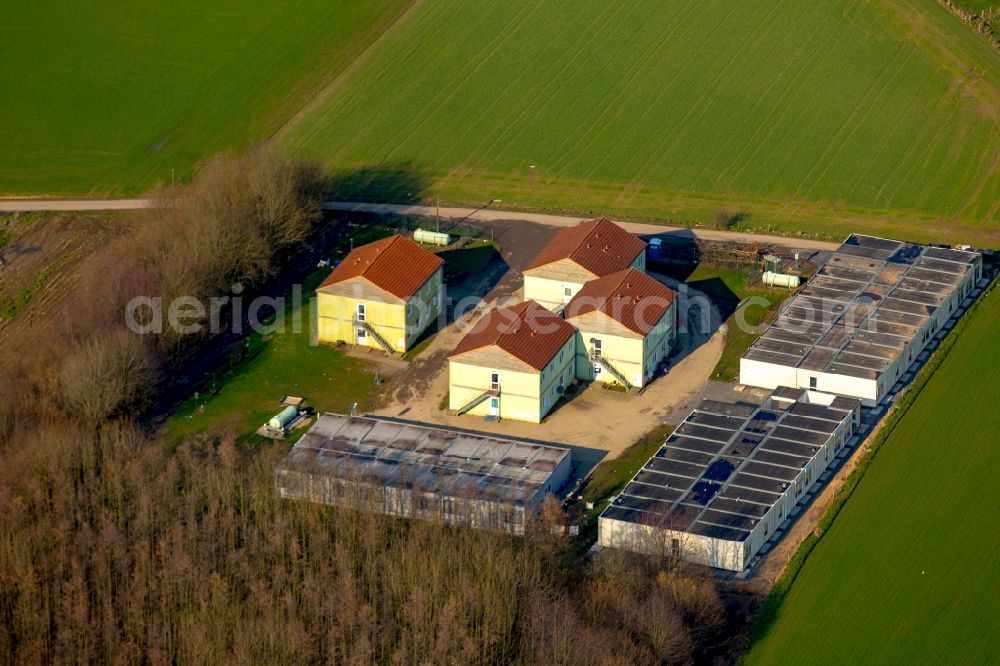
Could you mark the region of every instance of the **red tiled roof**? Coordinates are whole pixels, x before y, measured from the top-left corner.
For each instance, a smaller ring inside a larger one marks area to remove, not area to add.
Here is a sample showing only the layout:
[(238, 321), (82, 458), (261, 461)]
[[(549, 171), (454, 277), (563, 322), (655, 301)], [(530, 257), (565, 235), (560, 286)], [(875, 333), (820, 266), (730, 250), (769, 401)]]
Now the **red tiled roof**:
[(444, 262), (440, 257), (426, 250), (402, 235), (394, 235), (356, 248), (342, 261), (320, 286), (319, 289), (357, 277), (362, 277), (382, 289), (404, 300), (410, 299)]
[(595, 311), (602, 312), (631, 330), (643, 336), (649, 333), (661, 319), (675, 298), (675, 292), (655, 279), (633, 268), (629, 268), (586, 283), (565, 308), (563, 314), (567, 320)]
[(646, 247), (646, 243), (615, 224), (605, 217), (600, 217), (559, 231), (535, 258), (525, 270), (531, 270), (567, 258), (572, 260), (586, 270), (599, 277), (627, 268)]
[(488, 346), (497, 346), (540, 372), (575, 333), (575, 329), (560, 317), (531, 300), (510, 307), (491, 310), (461, 341), (449, 357), (450, 358)]

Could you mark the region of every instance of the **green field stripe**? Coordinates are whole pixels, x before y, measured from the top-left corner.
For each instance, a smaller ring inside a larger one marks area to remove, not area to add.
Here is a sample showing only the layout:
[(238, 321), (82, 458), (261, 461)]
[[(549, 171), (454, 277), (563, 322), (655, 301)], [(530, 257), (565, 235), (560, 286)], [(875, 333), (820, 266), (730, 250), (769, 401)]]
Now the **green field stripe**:
[[(389, 38), (389, 44), (397, 44), (390, 39), (395, 33), (405, 33), (415, 25), (422, 25), (421, 18), (433, 14), (433, 6), (431, 0), (410, 0), (410, 4), (406, 12), (378, 38), (383, 47), (373, 44), (371, 50), (352, 62), (344, 77), (332, 82), (327, 90), (321, 92), (321, 97), (313, 99), (287, 122), (275, 139), (288, 143), (310, 144), (326, 125), (309, 121), (321, 111), (325, 112), (319, 117), (328, 122), (344, 111), (360, 103), (364, 90), (350, 85), (356, 76), (371, 76), (372, 62), (381, 56), (387, 46), (384, 42)], [(330, 105), (334, 106), (333, 112), (327, 112)], [(409, 40), (402, 40), (405, 45)]]
[(669, 76), (663, 81), (650, 80), (650, 86), (656, 85), (652, 97), (643, 107), (637, 119), (616, 145), (625, 155), (609, 150), (603, 151), (601, 159), (583, 173), (589, 178), (615, 177), (621, 181), (624, 189), (631, 182), (627, 177), (628, 161), (616, 168), (606, 167), (611, 160), (621, 161), (623, 157), (641, 160), (644, 153), (655, 157), (655, 149), (651, 149), (650, 142), (657, 137), (661, 137), (682, 124), (673, 117), (683, 111), (677, 108), (680, 103), (675, 96), (678, 88), (685, 92), (684, 77), (707, 63), (699, 47), (690, 47), (692, 40), (697, 45), (699, 31), (711, 24), (709, 9), (723, 12), (723, 16), (716, 16), (717, 20), (722, 21), (735, 11), (735, 5), (725, 4), (713, 6), (699, 6), (700, 12), (691, 19), (687, 27), (675, 42), (683, 50), (678, 56), (684, 55), (684, 60), (671, 61)]
[[(770, 3), (770, 11), (759, 18), (758, 22), (744, 38), (732, 44), (730, 50), (725, 53), (729, 56), (724, 58), (725, 64), (718, 68), (718, 72), (704, 88), (703, 91), (675, 125), (680, 130), (675, 133), (664, 133), (662, 140), (655, 142), (646, 160), (640, 164), (633, 174), (626, 182), (631, 183), (642, 183), (644, 175), (655, 161), (677, 150), (678, 143), (688, 135), (690, 119), (701, 113), (717, 92), (720, 84), (727, 76), (733, 76), (732, 65), (741, 58), (741, 49), (751, 46), (765, 31), (773, 16), (781, 11), (782, 3)], [(626, 205), (634, 199), (634, 192), (632, 197), (622, 202)]]
[(594, 16), (584, 32), (577, 31), (576, 35), (578, 46), (570, 58), (566, 59), (560, 64), (559, 69), (546, 79), (537, 79), (535, 87), (528, 91), (532, 103), (523, 105), (513, 118), (504, 123), (488, 141), (476, 145), (470, 154), (474, 159), (464, 165), (471, 167), (488, 159), (502, 147), (510, 146), (524, 126), (524, 121), (529, 118), (539, 117), (546, 104), (564, 88), (566, 75), (580, 59), (584, 58), (587, 50), (601, 34), (601, 26), (610, 21), (626, 7), (625, 3), (607, 3), (601, 8), (608, 14), (598, 14)]
[[(305, 119), (285, 144), (294, 152), (320, 156), (334, 170), (389, 162), (411, 162), (432, 179), (427, 192), (455, 202), (476, 202), (490, 196), (521, 207), (570, 209), (703, 222), (714, 217), (713, 205), (749, 210), (752, 224), (787, 229), (846, 229), (851, 223), (922, 238), (971, 233), (984, 242), (996, 233), (978, 217), (991, 211), (997, 184), (990, 160), (1000, 139), (990, 105), (998, 78), (972, 35), (945, 26), (928, 3), (912, 18), (905, 0), (837, 0), (806, 5), (713, 0), (701, 3), (643, 0), (617, 4), (588, 0), (572, 4), (543, 0), (533, 3), (529, 21), (515, 22), (523, 3), (430, 0), (338, 89), (337, 98)], [(926, 43), (941, 29), (948, 35), (942, 46)], [(946, 91), (964, 76), (969, 79), (956, 95)], [(951, 214), (946, 230), (932, 222)]]
[(799, 199), (816, 199), (814, 192), (817, 185), (829, 171), (831, 165), (875, 111), (881, 101), (890, 91), (890, 84), (903, 70), (914, 54), (912, 49), (899, 48), (897, 65), (895, 59), (884, 67), (885, 82), (880, 75), (878, 82), (867, 93), (863, 102), (855, 107), (848, 119), (828, 142), (820, 160), (814, 163), (802, 179), (795, 193)]
[[(447, 19), (449, 2), (424, 3), (411, 22), (402, 28), (401, 40), (391, 42), (382, 50), (376, 53), (372, 60), (356, 72), (354, 80), (369, 80), (382, 82), (393, 95), (407, 95), (420, 87), (419, 77), (402, 77), (410, 63), (422, 60), (428, 64), (446, 62), (446, 56), (440, 52), (429, 58), (424, 46)], [(290, 141), (293, 145), (302, 146), (312, 145), (316, 138), (336, 127), (340, 119), (353, 113), (366, 115), (370, 121), (357, 131), (342, 135), (334, 152), (326, 156), (329, 163), (342, 164), (351, 152), (373, 140), (379, 133), (391, 135), (383, 129), (386, 123), (391, 124), (394, 112), (390, 105), (373, 105), (370, 99), (370, 88), (357, 84), (340, 89), (339, 98), (332, 102), (334, 111), (303, 118)], [(366, 149), (371, 156), (368, 162), (379, 162), (384, 158), (379, 152)]]
[[(776, 128), (782, 127), (782, 122), (796, 107), (789, 101), (799, 95), (812, 78), (817, 69), (827, 55), (829, 46), (837, 40), (840, 31), (833, 29), (823, 21), (817, 20), (808, 40), (804, 38), (795, 52), (796, 56), (804, 50), (807, 54), (805, 62), (800, 65), (795, 57), (786, 57), (786, 63), (778, 77), (773, 77), (769, 86), (756, 100), (752, 109), (763, 114), (756, 122), (756, 127), (747, 138), (741, 140), (733, 158), (717, 173), (716, 186), (730, 188), (730, 184), (737, 181), (744, 168), (750, 167), (755, 163), (754, 156), (761, 146), (765, 145)], [(836, 25), (841, 26), (856, 9), (860, 0), (849, 5), (836, 19)], [(793, 75), (783, 81), (784, 85), (774, 96), (769, 93), (790, 69)], [(728, 136), (728, 142), (722, 145), (729, 147), (734, 139)], [(754, 114), (748, 112), (746, 116), (748, 124)], [(737, 169), (731, 177), (727, 175), (733, 168)], [(726, 150), (720, 150), (719, 156), (726, 154)]]
[[(670, 91), (680, 80), (688, 68), (695, 65), (698, 52), (690, 51), (684, 61), (673, 61), (669, 76), (663, 81), (650, 80), (650, 85), (655, 81), (657, 85), (649, 102), (642, 107), (642, 111), (623, 134), (613, 137), (610, 125), (603, 128), (592, 137), (588, 145), (595, 148), (596, 158), (588, 161), (588, 167), (578, 174), (588, 179), (596, 179), (608, 172), (606, 166), (610, 160), (619, 160), (636, 154), (650, 137), (648, 127), (658, 127), (658, 123), (650, 122), (651, 118), (667, 118), (668, 114), (663, 112), (662, 104), (669, 101)], [(691, 17), (676, 36), (673, 44), (686, 44), (692, 37), (696, 36), (701, 17), (705, 10), (703, 6), (696, 3), (691, 6), (699, 10), (697, 15)], [(637, 100), (643, 94), (650, 94), (645, 86), (629, 92), (627, 100)], [(606, 141), (618, 150), (597, 149), (600, 141)], [(673, 46), (665, 40), (661, 44), (669, 46), (667, 54), (673, 53)], [(573, 162), (582, 162), (578, 156)], [(566, 175), (571, 175), (568, 168)]]
[[(489, 35), (485, 28), (490, 27), (495, 29), (492, 37), (474, 59), (466, 62), (462, 68), (457, 71), (458, 75), (451, 85), (439, 87), (439, 91), (425, 104), (425, 108), (430, 107), (434, 109), (445, 106), (448, 101), (461, 93), (461, 88), (478, 75), (482, 76), (486, 65), (497, 52), (505, 47), (508, 32), (516, 33), (519, 28), (529, 21), (541, 6), (535, 3), (524, 3), (518, 12), (500, 29), (489, 20), (483, 22), (484, 28), (482, 32)], [(402, 133), (410, 135), (416, 134), (421, 127), (425, 127), (432, 117), (433, 113), (415, 114), (413, 121), (402, 128)], [(388, 154), (390, 158), (399, 150), (398, 146)], [(489, 18), (489, 13), (484, 11), (483, 16)]]
[[(601, 140), (609, 125), (621, 118), (630, 102), (641, 95), (644, 89), (642, 76), (650, 77), (652, 69), (662, 61), (672, 42), (683, 36), (681, 30), (685, 25), (690, 26), (691, 22), (686, 20), (698, 7), (697, 3), (690, 3), (680, 11), (671, 14), (671, 22), (663, 29), (657, 29), (660, 39), (647, 39), (647, 45), (616, 86), (608, 88), (604, 95), (594, 102), (601, 111), (586, 130), (562, 138), (569, 141), (559, 147), (559, 157), (548, 169), (552, 177), (558, 177), (564, 173), (564, 169), (578, 156), (592, 154), (594, 144)], [(639, 30), (648, 29), (652, 22), (647, 22)]]
[[(655, 80), (658, 68), (668, 60), (672, 44), (680, 42), (696, 23), (689, 18), (699, 9), (698, 3), (691, 3), (679, 11), (670, 14), (670, 22), (663, 29), (645, 16), (639, 17), (644, 23), (640, 30), (655, 30), (659, 37), (647, 38), (648, 46), (628, 67), (614, 86), (610, 86), (600, 102), (600, 112), (584, 130), (577, 133), (572, 142), (562, 147), (560, 156), (552, 170), (553, 177), (571, 176), (582, 155), (601, 155), (600, 159), (588, 160), (588, 170), (575, 169), (576, 173), (588, 177), (602, 168), (605, 161), (616, 157), (613, 150), (597, 148), (603, 142), (617, 145), (624, 137), (611, 136), (613, 126), (622, 121), (627, 109), (639, 105), (648, 113), (655, 109), (655, 103), (644, 104), (642, 98), (648, 94), (651, 80)], [(644, 123), (646, 114), (629, 129), (639, 129)], [(682, 67), (673, 62), (675, 71), (671, 81), (678, 75)], [(661, 86), (657, 98), (662, 92), (668, 86)], [(626, 40), (622, 40), (623, 44), (631, 44)]]

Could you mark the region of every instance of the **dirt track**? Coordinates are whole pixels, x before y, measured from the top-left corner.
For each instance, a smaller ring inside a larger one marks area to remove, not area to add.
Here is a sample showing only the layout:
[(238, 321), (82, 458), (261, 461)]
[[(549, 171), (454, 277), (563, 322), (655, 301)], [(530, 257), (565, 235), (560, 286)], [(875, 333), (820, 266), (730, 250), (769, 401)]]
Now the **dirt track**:
[[(621, 222), (622, 227), (635, 234), (673, 234), (709, 241), (740, 241), (781, 246), (800, 249), (833, 250), (840, 244), (808, 239), (765, 235), (709, 229), (678, 227), (647, 223)], [(153, 199), (135, 198), (126, 199), (0, 199), (0, 212), (129, 210), (147, 208), (153, 205)], [(443, 207), (439, 209), (441, 216), (447, 219), (487, 223), (506, 221), (530, 222), (555, 227), (571, 226), (583, 221), (583, 217), (485, 209), (477, 209), (457, 207)], [(405, 215), (433, 217), (438, 211), (435, 207), (404, 204), (379, 204), (352, 202), (329, 201), (323, 204), (323, 210)]]

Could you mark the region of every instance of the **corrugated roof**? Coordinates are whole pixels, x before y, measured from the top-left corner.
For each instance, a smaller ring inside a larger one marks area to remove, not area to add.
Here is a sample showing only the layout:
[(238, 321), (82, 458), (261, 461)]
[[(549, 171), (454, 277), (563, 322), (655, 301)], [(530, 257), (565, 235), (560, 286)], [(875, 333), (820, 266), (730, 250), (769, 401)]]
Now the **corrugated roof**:
[(564, 320), (534, 301), (529, 300), (514, 306), (493, 310), (486, 314), (455, 348), (449, 358), (489, 346), (496, 346), (537, 370), (542, 370), (575, 332), (574, 328)]
[(675, 292), (658, 281), (636, 269), (629, 268), (586, 283), (566, 307), (563, 314), (567, 320), (596, 311), (602, 312), (631, 330), (641, 335), (647, 335), (662, 318), (675, 298)]
[(473, 495), (478, 498), (491, 498), (522, 504), (531, 500), (542, 486), (550, 482), (552, 473), (572, 452), (568, 449), (481, 433), (463, 432), (420, 424), (362, 416), (349, 416), (323, 413), (277, 466), (279, 488), (290, 494), (294, 492), (280, 472), (305, 472), (316, 476), (364, 480), (388, 487), (414, 488), (445, 494)]
[(317, 290), (357, 277), (362, 277), (378, 287), (404, 300), (411, 298), (444, 262), (440, 257), (424, 249), (409, 239), (399, 235), (394, 235), (356, 248), (341, 262), (320, 286)]
[(568, 258), (596, 276), (604, 276), (629, 267), (638, 255), (645, 250), (646, 243), (615, 224), (605, 217), (600, 217), (559, 231), (534, 259), (524, 271), (529, 271)]

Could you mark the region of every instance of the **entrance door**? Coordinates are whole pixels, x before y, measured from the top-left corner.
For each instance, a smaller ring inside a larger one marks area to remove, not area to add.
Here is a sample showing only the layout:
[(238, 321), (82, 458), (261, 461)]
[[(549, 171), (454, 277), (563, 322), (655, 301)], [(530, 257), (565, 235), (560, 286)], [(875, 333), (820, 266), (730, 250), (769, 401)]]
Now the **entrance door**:
[(572, 288), (568, 286), (564, 287), (563, 303), (569, 303), (572, 298)]
[(491, 397), (490, 400), (489, 411), (489, 415), (493, 417), (499, 417), (499, 397)]
[(359, 326), (356, 328), (357, 344), (362, 345), (367, 345), (367, 331), (363, 326)]

